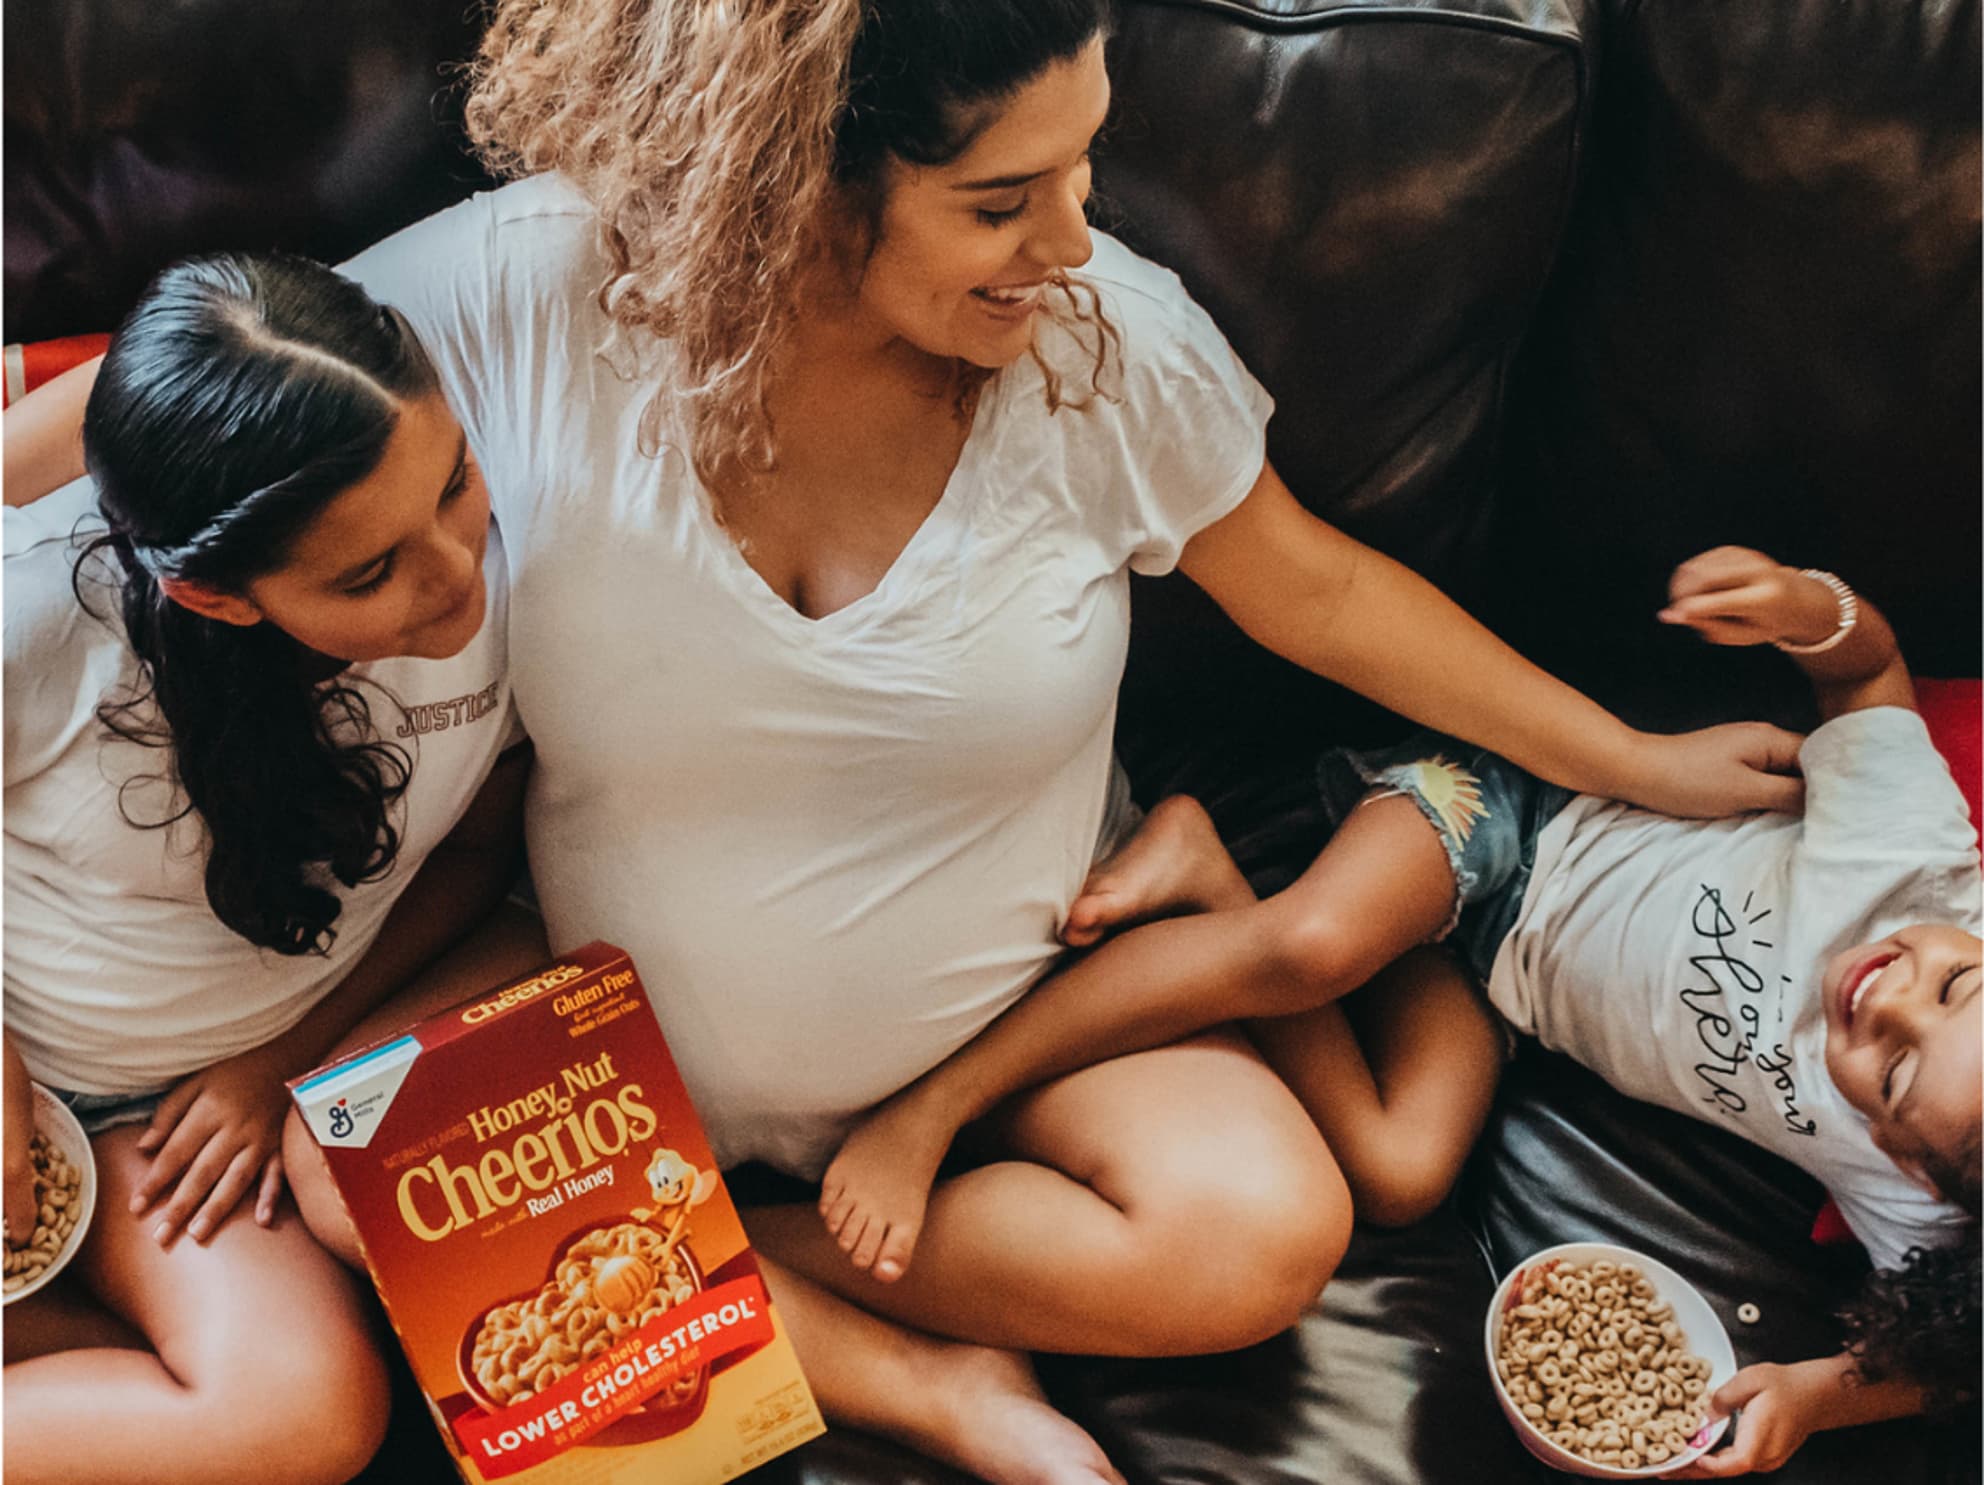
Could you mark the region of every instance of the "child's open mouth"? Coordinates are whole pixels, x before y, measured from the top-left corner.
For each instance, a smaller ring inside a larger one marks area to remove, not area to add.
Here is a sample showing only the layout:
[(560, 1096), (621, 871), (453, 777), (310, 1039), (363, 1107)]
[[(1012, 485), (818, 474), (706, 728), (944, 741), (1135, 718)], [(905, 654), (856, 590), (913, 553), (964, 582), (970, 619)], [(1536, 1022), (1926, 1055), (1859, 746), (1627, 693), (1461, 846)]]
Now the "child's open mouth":
[(1900, 956), (1896, 950), (1880, 950), (1871, 955), (1861, 964), (1853, 968), (1843, 977), (1840, 988), (1840, 1002), (1842, 1023), (1850, 1029), (1856, 1010), (1878, 973)]

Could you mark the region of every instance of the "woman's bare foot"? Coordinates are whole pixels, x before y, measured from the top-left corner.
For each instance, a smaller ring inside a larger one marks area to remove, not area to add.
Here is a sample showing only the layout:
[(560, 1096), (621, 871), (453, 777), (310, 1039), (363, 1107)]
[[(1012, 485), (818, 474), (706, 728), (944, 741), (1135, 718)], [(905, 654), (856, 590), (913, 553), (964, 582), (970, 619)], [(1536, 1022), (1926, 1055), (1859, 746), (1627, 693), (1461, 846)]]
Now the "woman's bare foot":
[(820, 1211), (827, 1227), (856, 1268), (870, 1272), (877, 1281), (892, 1282), (902, 1277), (911, 1259), (938, 1169), (959, 1126), (958, 1121), (916, 1099), (914, 1086), (881, 1104), (855, 1127), (823, 1176)]
[(1228, 853), (1203, 806), (1189, 796), (1175, 795), (1156, 805), (1130, 840), (1091, 870), (1082, 892), (1072, 906), (1060, 937), (1069, 947), (1089, 948), (1109, 933), (1157, 917), (1188, 911), (1209, 911), (1250, 904), (1256, 899)]
[(830, 1423), (881, 1434), (998, 1485), (1126, 1485), (1092, 1436), (1048, 1403), (1028, 1359), (1020, 1353), (945, 1339), (893, 1323), (851, 1304), (779, 1262), (769, 1250), (779, 1245), (772, 1231), (746, 1218), (756, 1230), (761, 1268), (822, 1409)]
[(943, 1388), (952, 1401), (931, 1418), (928, 1428), (907, 1440), (919, 1449), (998, 1485), (1126, 1485), (1126, 1481), (1089, 1434), (1048, 1402), (1027, 1359), (1018, 1353), (977, 1346), (954, 1345), (955, 1354), (944, 1368)]

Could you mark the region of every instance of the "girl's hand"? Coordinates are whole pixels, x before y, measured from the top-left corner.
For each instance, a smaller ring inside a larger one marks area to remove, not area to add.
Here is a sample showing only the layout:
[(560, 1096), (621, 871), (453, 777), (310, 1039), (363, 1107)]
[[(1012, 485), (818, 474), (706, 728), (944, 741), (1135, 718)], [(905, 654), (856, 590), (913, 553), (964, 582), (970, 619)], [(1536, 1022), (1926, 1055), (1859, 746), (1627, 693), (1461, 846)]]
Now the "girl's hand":
[(1635, 769), (1618, 797), (1659, 812), (1685, 818), (1714, 818), (1757, 811), (1800, 812), (1803, 801), (1803, 779), (1799, 776), (1797, 758), (1802, 736), (1763, 722), (1731, 723), (1679, 735), (1642, 735)]
[(1713, 1394), (1708, 1408), (1711, 1419), (1742, 1409), (1727, 1446), (1661, 1478), (1670, 1479), (1714, 1479), (1776, 1470), (1823, 1424), (1826, 1407), (1837, 1402), (1839, 1387), (1837, 1364), (1829, 1361), (1786, 1365), (1762, 1363), (1744, 1368)]
[(263, 1227), (271, 1224), (282, 1188), (281, 1131), (288, 1104), (284, 1070), (269, 1046), (245, 1052), (187, 1077), (165, 1096), (137, 1147), (153, 1155), (151, 1168), (133, 1195), (130, 1211), (141, 1216), (168, 1188), (172, 1188), (152, 1235), (165, 1248), (183, 1228), (204, 1243), (251, 1188), (257, 1188), (254, 1217)]
[(26, 1148), (16, 1157), (10, 1132), (4, 1172), (4, 1209), (7, 1246), (18, 1248), (25, 1246), (33, 1236), (38, 1214), (38, 1205), (35, 1172)]
[(1669, 605), (1657, 614), (1661, 622), (1689, 627), (1711, 643), (1728, 646), (1748, 646), (1784, 641), (1796, 644), (1818, 643), (1833, 634), (1839, 623), (1839, 602), (1829, 587), (1752, 549), (1726, 545), (1701, 554), (1678, 566), (1669, 582)]
[(24, 1065), (9, 1043), (4, 1050), (4, 1075), (0, 1077), (0, 1102), (4, 1102), (4, 1162), (0, 1162), (0, 1185), (4, 1185), (4, 1213), (7, 1242), (14, 1247), (26, 1246), (33, 1235), (38, 1209), (31, 1145), (34, 1128), (33, 1088)]

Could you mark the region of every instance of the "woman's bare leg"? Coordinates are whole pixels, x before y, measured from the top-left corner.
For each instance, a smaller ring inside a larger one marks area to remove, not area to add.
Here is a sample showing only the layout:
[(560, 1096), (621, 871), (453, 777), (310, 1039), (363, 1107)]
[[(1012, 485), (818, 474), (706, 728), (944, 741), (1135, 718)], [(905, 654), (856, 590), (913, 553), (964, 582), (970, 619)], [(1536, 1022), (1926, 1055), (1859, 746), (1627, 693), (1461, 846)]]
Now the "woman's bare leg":
[(224, 1223), (209, 1242), (161, 1249), (126, 1207), (150, 1160), (135, 1148), (141, 1125), (112, 1130), (93, 1141), (101, 1186), (96, 1218), (75, 1266), (87, 1291), (142, 1336), (146, 1348), (66, 1349), (8, 1365), (5, 1371), (5, 1463), (9, 1481), (147, 1485), (336, 1485), (362, 1469), (384, 1436), (389, 1393), (359, 1288), (285, 1206), (269, 1228), (242, 1221)]
[(995, 1119), (996, 1133), (1011, 1157), (946, 1180), (932, 1194), (915, 1264), (901, 1280), (884, 1284), (851, 1266), (811, 1206), (783, 1206), (753, 1213), (753, 1239), (777, 1260), (865, 1308), (927, 1331), (1001, 1348), (1144, 1356), (1214, 1352), (1251, 1344), (1286, 1329), (1312, 1303), (1342, 1256), (1351, 1223), (1349, 1193), (1307, 1113), (1241, 1036), (1225, 1031), (1086, 1068), (1019, 1097)]
[(1450, 1190), (1488, 1114), (1504, 1058), (1504, 1031), (1464, 970), (1441, 951), (1423, 948), (1408, 954), (1347, 999), (1302, 1014), (1250, 1023), (1248, 1030), (1265, 1057), (1308, 1109), (1344, 1173), (1358, 1218), (1383, 1226), (1407, 1225), (1429, 1215)]
[(881, 1434), (1000, 1485), (1122, 1485), (1122, 1479), (1090, 1435), (1047, 1403), (1027, 1358), (1014, 1352), (940, 1339), (869, 1314), (798, 1274), (760, 1256), (768, 1286), (823, 1412), (835, 1424)]
[[(354, 1028), (333, 1051), (332, 1057), (361, 1048), (532, 969), (550, 957), (540, 917), (511, 905), (504, 905), (477, 930)], [(310, 1232), (348, 1267), (360, 1271), (364, 1264), (355, 1236), (314, 1137), (292, 1107), (284, 1128), (283, 1161), (286, 1178)]]
[(68, 1271), (38, 1292), (7, 1307), (4, 1329), (4, 1357), (7, 1366), (54, 1352), (75, 1349), (148, 1349), (142, 1334), (101, 1306)]

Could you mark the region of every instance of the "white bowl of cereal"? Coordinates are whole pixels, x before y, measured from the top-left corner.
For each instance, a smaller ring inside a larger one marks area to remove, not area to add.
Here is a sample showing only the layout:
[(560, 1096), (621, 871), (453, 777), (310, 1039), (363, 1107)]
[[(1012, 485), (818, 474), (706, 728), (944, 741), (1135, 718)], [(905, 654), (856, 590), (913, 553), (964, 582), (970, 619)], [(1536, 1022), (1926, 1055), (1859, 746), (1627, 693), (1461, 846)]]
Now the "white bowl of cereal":
[(42, 1289), (68, 1264), (83, 1241), (92, 1217), (97, 1193), (96, 1171), (88, 1137), (75, 1115), (53, 1094), (38, 1084), (33, 1086), (35, 1130), (32, 1151), (37, 1171), (38, 1216), (30, 1242), (19, 1250), (7, 1244), (4, 1255), (4, 1292), (0, 1301), (9, 1305)]
[(1652, 1479), (1690, 1463), (1716, 1444), (1729, 1420), (1707, 1421), (1707, 1400), (1738, 1369), (1727, 1332), (1701, 1293), (1668, 1267), (1630, 1249), (1592, 1242), (1556, 1245), (1528, 1257), (1502, 1280), (1489, 1307), (1484, 1330), (1486, 1358), (1498, 1402), (1526, 1449), (1546, 1463), (1570, 1474), (1599, 1479)]

